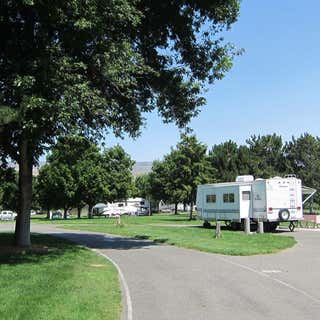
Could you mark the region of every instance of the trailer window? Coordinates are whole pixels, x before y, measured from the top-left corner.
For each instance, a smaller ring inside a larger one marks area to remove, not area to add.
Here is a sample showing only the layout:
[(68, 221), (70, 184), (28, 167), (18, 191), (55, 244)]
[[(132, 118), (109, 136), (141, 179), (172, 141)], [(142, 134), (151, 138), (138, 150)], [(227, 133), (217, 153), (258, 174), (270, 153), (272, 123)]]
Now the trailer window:
[(242, 194), (242, 200), (250, 200), (250, 191), (243, 191)]
[(216, 201), (216, 195), (214, 194), (210, 195), (207, 195), (206, 198), (206, 202), (209, 203), (215, 203)]
[(235, 199), (234, 197), (234, 193), (225, 193), (227, 194), (223, 194), (223, 202), (226, 203), (234, 203)]

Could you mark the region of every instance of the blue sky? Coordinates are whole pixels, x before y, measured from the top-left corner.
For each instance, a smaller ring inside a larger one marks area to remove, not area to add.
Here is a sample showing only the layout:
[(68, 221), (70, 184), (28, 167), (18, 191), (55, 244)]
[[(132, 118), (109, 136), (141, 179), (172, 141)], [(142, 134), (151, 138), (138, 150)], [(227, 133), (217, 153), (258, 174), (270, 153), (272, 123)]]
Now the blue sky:
[[(201, 108), (201, 113), (197, 118), (191, 121), (190, 126), (199, 139), (210, 147), (215, 144), (231, 139), (241, 144), (252, 134), (266, 134), (274, 132), (281, 135), (285, 140), (290, 139), (292, 135), (297, 136), (305, 132), (320, 136), (320, 22), (319, 18), (320, 6), (320, 1), (316, 0), (301, 1), (295, 0), (242, 0), (241, 13), (238, 21), (226, 35), (226, 40), (234, 43), (237, 47), (246, 49), (242, 56), (236, 58), (233, 69), (228, 73), (224, 79), (209, 87), (206, 95), (207, 104)], [(118, 143), (137, 161), (150, 161), (162, 158), (179, 139), (179, 130), (173, 125), (164, 125), (158, 115), (154, 113), (147, 116), (147, 124), (140, 137), (135, 140), (127, 137), (123, 140), (115, 138), (111, 135), (106, 136), (107, 147)]]

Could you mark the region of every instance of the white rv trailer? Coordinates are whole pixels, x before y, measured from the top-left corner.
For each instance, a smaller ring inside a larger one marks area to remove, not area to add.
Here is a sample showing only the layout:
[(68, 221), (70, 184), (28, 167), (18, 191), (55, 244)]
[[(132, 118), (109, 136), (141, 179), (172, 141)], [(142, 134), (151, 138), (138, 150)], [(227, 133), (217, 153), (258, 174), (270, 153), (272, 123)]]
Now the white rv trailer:
[[(278, 177), (267, 179), (258, 179), (254, 180), (253, 176), (241, 176), (237, 177), (236, 182), (220, 183), (199, 185), (197, 191), (197, 205), (198, 217), (204, 221), (204, 225), (209, 225), (210, 221), (225, 221), (229, 223), (233, 226), (239, 226), (247, 218), (254, 222), (259, 221), (265, 222), (267, 228), (271, 230), (276, 228), (280, 221), (297, 221), (303, 219), (303, 205), (301, 180), (292, 175), (284, 178)], [(310, 188), (304, 188), (309, 190), (308, 192), (313, 195), (316, 191)]]

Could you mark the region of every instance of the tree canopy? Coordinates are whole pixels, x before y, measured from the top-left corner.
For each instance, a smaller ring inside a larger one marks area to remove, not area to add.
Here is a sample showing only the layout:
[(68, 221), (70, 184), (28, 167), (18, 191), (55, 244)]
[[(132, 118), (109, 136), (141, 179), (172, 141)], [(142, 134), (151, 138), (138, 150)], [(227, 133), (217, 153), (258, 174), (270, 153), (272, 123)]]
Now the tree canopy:
[(14, 169), (15, 168), (11, 168), (5, 167), (0, 165), (0, 211), (1, 209), (12, 210), (17, 211), (18, 196), (18, 192), (17, 175)]
[[(303, 180), (303, 184), (320, 190), (320, 137), (315, 137), (306, 133), (297, 138), (294, 138), (286, 144), (285, 148), (285, 152), (286, 158), (288, 162), (289, 170), (294, 173)], [(315, 194), (318, 202), (320, 199), (319, 194)]]
[(40, 202), (43, 208), (48, 209), (57, 209), (64, 208), (65, 218), (68, 210), (72, 208), (78, 208), (79, 212), (83, 206), (88, 205), (88, 214), (90, 217), (92, 206), (99, 202), (113, 201), (117, 199), (127, 199), (132, 187), (132, 173), (131, 173), (133, 162), (120, 146), (116, 146), (108, 149), (102, 152), (97, 146), (88, 140), (79, 136), (70, 135), (59, 139), (58, 143), (52, 148), (52, 152), (48, 157), (48, 161), (40, 170), (37, 186)]
[[(163, 161), (154, 163), (152, 169), (150, 176), (151, 190), (152, 195), (156, 199), (175, 204), (182, 203), (186, 203), (190, 204), (190, 219), (192, 219), (192, 210), (196, 197), (196, 190), (198, 185), (207, 182), (213, 179), (212, 171), (214, 170), (209, 165), (206, 153), (207, 147), (198, 141), (194, 135), (181, 134), (181, 139), (175, 148), (171, 150), (171, 152), (164, 157)], [(175, 210), (177, 212), (177, 205)]]
[(88, 137), (96, 137), (111, 129), (117, 136), (125, 132), (136, 137), (143, 122), (143, 113), (156, 109), (166, 122), (173, 122), (182, 127), (198, 112), (199, 106), (204, 104), (202, 89), (206, 84), (222, 78), (232, 65), (232, 57), (238, 52), (221, 38), (221, 32), (230, 28), (239, 15), (239, 0), (214, 1), (186, 0), (182, 1), (128, 0), (48, 1), (30, 0), (1, 1), (0, 14), (0, 26), (2, 33), (0, 42), (0, 153), (4, 161), (9, 157), (20, 165), (20, 203), (16, 227), (16, 240), (19, 245), (30, 246), (30, 207), (32, 195), (32, 166), (44, 149), (53, 144), (58, 136), (74, 131)]

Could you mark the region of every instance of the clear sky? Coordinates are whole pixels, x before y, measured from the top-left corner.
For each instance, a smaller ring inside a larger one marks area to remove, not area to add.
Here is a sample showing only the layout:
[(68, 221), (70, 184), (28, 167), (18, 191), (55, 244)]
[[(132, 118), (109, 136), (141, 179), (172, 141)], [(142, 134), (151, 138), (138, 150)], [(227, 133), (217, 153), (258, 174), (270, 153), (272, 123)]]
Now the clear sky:
[[(201, 114), (189, 124), (199, 140), (210, 146), (231, 139), (241, 144), (252, 134), (266, 134), (274, 132), (283, 136), (284, 140), (290, 139), (292, 135), (297, 136), (305, 132), (320, 136), (320, 0), (301, 1), (295, 0), (242, 0), (241, 13), (237, 23), (233, 25), (231, 32), (226, 34), (226, 40), (235, 43), (238, 48), (245, 48), (245, 53), (241, 56), (236, 58), (233, 69), (228, 73), (224, 79), (209, 87), (206, 95), (207, 104), (201, 108)], [(150, 161), (162, 158), (179, 139), (179, 130), (173, 125), (164, 125), (156, 113), (147, 116), (147, 125), (138, 139), (134, 140), (130, 138), (116, 139), (111, 135), (106, 136), (107, 147), (118, 143), (137, 161)]]

